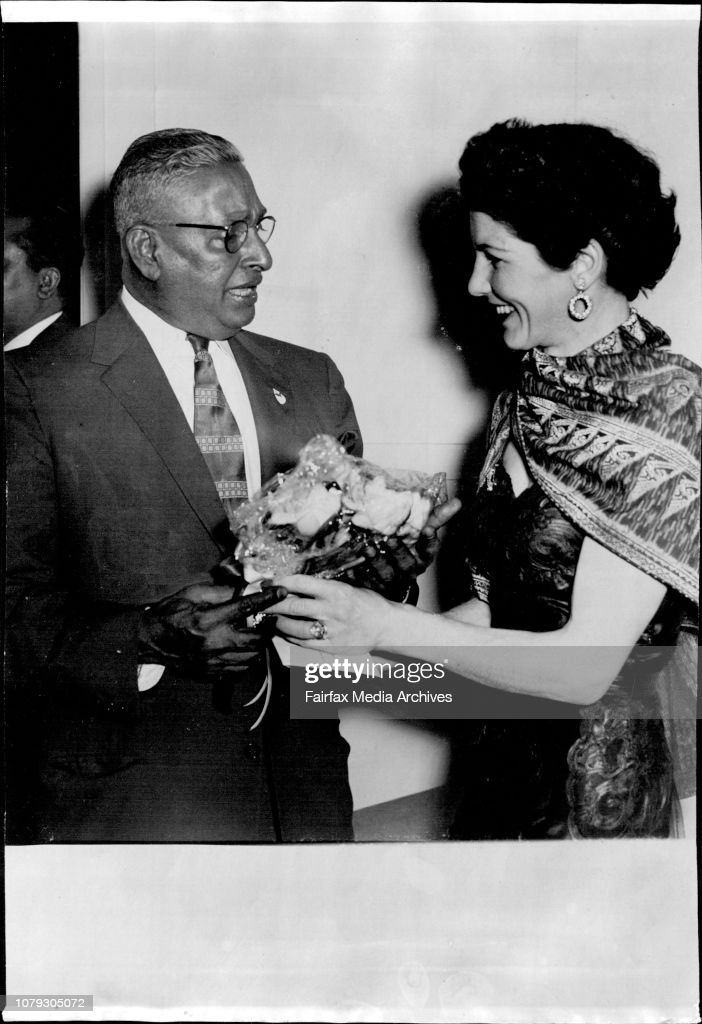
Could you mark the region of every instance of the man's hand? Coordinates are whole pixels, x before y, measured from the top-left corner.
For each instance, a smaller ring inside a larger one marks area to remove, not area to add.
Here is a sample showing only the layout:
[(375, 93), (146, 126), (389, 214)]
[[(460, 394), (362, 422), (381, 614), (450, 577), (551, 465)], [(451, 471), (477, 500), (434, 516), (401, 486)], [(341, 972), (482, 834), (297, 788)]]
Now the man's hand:
[(426, 570), (433, 560), (438, 550), (438, 531), (460, 510), (461, 502), (455, 498), (438, 506), (431, 514), (414, 547), (410, 547), (397, 537), (391, 537), (379, 545), (370, 545), (363, 551), (366, 561), (345, 578), (355, 585), (373, 590), (390, 600), (401, 601), (408, 597), (418, 576)]
[(462, 504), (458, 498), (453, 498), (438, 506), (434, 509), (420, 535), (416, 544), (417, 555), (423, 564), (422, 572), (430, 565), (436, 556), (439, 546), (438, 532), (444, 526), (460, 511)]
[(266, 634), (246, 626), (248, 618), (281, 600), (287, 595), (284, 588), (277, 587), (247, 596), (234, 597), (232, 587), (197, 585), (189, 586), (144, 611), (140, 624), (140, 661), (176, 666), (203, 671), (223, 671), (246, 667), (263, 653)]

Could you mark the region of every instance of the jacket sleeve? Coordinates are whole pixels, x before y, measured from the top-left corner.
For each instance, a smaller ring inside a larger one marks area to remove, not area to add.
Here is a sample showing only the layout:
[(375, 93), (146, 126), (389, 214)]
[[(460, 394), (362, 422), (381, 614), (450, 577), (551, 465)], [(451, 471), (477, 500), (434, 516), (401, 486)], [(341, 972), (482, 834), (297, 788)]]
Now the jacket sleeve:
[(102, 703), (119, 705), (129, 701), (137, 692), (138, 632), (139, 610), (117, 605), (90, 603), (71, 587), (71, 551), (62, 540), (62, 524), (68, 517), (81, 514), (79, 508), (62, 507), (57, 493), (55, 464), (51, 443), (37, 413), (31, 389), (13, 360), (6, 366), (7, 492), (6, 540), (6, 625), (9, 678), (26, 693), (29, 701), (49, 688), (67, 687), (74, 697), (90, 697)]

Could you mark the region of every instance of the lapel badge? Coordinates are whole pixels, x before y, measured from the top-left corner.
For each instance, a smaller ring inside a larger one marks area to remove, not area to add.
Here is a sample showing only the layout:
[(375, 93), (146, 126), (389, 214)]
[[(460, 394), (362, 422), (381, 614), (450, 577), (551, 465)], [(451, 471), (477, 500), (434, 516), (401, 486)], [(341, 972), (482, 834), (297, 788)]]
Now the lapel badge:
[(286, 396), (280, 391), (276, 388), (273, 388), (273, 393), (277, 401), (281, 405), (285, 405), (287, 401)]

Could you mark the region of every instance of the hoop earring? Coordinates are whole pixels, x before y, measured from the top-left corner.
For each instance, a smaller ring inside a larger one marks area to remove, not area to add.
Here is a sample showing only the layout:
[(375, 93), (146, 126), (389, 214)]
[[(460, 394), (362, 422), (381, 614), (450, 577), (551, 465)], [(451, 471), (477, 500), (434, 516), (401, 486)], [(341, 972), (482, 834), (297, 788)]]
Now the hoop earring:
[[(568, 311), (571, 318), (576, 321), (583, 321), (589, 316), (593, 305), (591, 297), (584, 290), (582, 283), (577, 283), (578, 291), (569, 301), (568, 306)], [(582, 303), (582, 307), (579, 307), (578, 303)]]

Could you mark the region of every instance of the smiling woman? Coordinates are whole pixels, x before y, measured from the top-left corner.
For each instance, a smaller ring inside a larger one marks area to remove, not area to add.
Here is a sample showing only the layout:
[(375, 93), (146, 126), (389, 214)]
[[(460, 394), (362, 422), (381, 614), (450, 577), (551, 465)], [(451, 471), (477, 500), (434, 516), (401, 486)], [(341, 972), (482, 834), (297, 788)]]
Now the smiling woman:
[(600, 339), (626, 320), (630, 302), (640, 291), (654, 287), (669, 268), (680, 239), (674, 216), (675, 197), (661, 194), (659, 169), (654, 161), (615, 133), (594, 125), (572, 124), (531, 126), (513, 119), (469, 140), (461, 161), (461, 189), (471, 211), (471, 231), (477, 258), (468, 288), (473, 295), (487, 297), (504, 319), (505, 343), (511, 348), (526, 350), (538, 346), (555, 356), (572, 356)]
[(461, 162), (461, 190), (469, 209), (476, 260), (469, 289), (489, 302), (503, 320), (506, 345), (525, 352), (517, 389), (500, 395), (493, 414), (489, 449), (469, 516), (468, 563), (473, 599), (442, 616), (430, 615), (333, 582), (290, 576), (279, 581), (294, 595), (278, 606), (280, 628), (295, 642), (311, 648), (309, 618), (324, 624), (329, 644), (397, 650), (414, 658), (442, 647), (448, 669), (464, 676), (482, 721), (467, 723), (463, 735), (464, 800), (453, 828), (455, 839), (662, 836), (670, 834), (675, 794), (672, 763), (660, 708), (671, 696), (660, 687), (694, 685), (669, 671), (675, 644), (691, 643), (698, 589), (700, 368), (668, 350), (668, 336), (638, 315), (628, 302), (664, 276), (679, 242), (674, 196), (661, 194), (658, 168), (652, 159), (607, 129), (577, 124), (532, 125), (511, 120), (469, 140)]
[(555, 355), (569, 355), (589, 345), (588, 337), (607, 333), (607, 320), (615, 326), (626, 318), (627, 306), (625, 298), (613, 294), (598, 305), (596, 320), (602, 323), (601, 327), (592, 322), (581, 335), (568, 319), (568, 302), (573, 293), (575, 277), (580, 281), (580, 268), (586, 273), (603, 268), (605, 262), (601, 246), (593, 240), (578, 256), (575, 266), (563, 271), (553, 268), (545, 262), (536, 246), (519, 238), (508, 225), (495, 220), (487, 213), (474, 210), (471, 214), (471, 232), (476, 253), (475, 265), (468, 286), (471, 295), (488, 298), (503, 323), (505, 345), (516, 350), (525, 350), (539, 346)]

